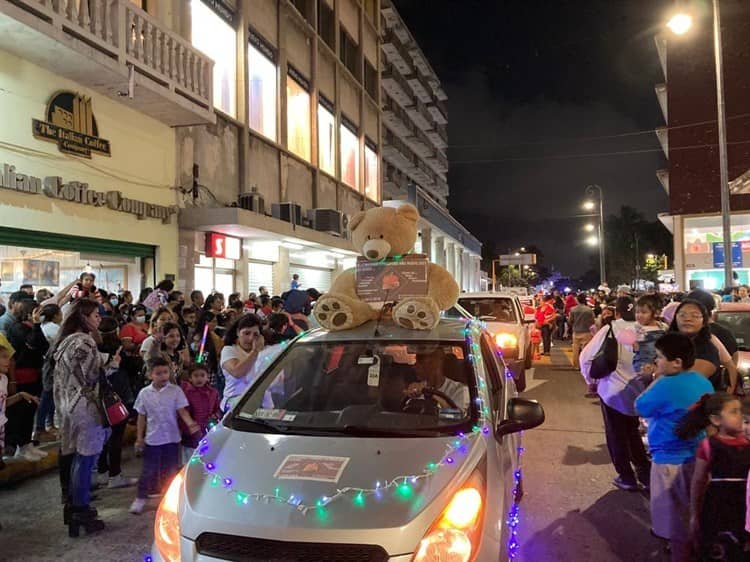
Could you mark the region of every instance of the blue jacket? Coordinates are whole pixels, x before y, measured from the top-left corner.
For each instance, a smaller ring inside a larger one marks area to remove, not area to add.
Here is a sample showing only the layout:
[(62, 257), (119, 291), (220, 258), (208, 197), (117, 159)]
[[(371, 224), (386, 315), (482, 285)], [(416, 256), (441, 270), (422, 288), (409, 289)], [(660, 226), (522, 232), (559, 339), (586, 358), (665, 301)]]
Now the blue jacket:
[(676, 436), (675, 431), (678, 424), (686, 414), (691, 406), (700, 399), (702, 395), (711, 393), (715, 390), (709, 380), (699, 373), (690, 371), (674, 375), (662, 376), (637, 398), (635, 405), (638, 413), (648, 420), (648, 442), (655, 464), (683, 464), (693, 460), (698, 443), (703, 437), (702, 433), (689, 440), (682, 440)]

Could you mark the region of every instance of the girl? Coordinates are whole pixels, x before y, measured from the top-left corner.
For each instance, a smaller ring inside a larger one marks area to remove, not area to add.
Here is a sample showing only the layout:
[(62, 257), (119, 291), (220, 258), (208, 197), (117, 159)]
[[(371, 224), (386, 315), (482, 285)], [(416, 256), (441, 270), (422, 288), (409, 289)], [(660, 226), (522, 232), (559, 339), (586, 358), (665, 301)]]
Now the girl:
[(188, 402), (187, 410), (200, 428), (201, 432), (195, 434), (190, 432), (184, 423), (180, 423), (182, 434), (182, 464), (187, 463), (199, 441), (207, 433), (210, 422), (216, 422), (221, 418), (220, 403), (220, 396), (216, 389), (208, 385), (209, 375), (204, 365), (196, 364), (190, 368), (187, 380), (183, 381), (181, 386)]
[(79, 280), (73, 285), (68, 294), (70, 300), (76, 300), (82, 298), (93, 298), (97, 291), (95, 284), (95, 274), (88, 272), (84, 272), (79, 276)]
[(261, 333), (262, 323), (256, 315), (247, 314), (235, 322), (228, 330), (224, 339), (225, 345), (221, 353), (220, 366), (224, 375), (226, 383), (221, 404), (222, 411), (226, 411), (227, 407), (231, 407), (242, 394), (254, 381), (251, 377), (252, 370), (258, 356), (264, 347), (264, 339)]
[(208, 325), (207, 335), (200, 362), (201, 365), (205, 366), (209, 375), (209, 384), (216, 389), (222, 396), (225, 382), (219, 366), (219, 358), (224, 345), (222, 339), (215, 331), (218, 325), (217, 318), (213, 313), (206, 311), (201, 313), (197, 321), (190, 347), (190, 353), (194, 361), (197, 362), (203, 335), (206, 325)]
[(169, 294), (174, 288), (174, 283), (170, 280), (162, 280), (156, 287), (141, 303), (149, 310), (155, 310), (165, 306), (167, 303)]
[(746, 484), (750, 463), (750, 442), (743, 431), (743, 409), (739, 399), (729, 394), (721, 392), (703, 396), (682, 421), (677, 431), (686, 437), (695, 436), (707, 426), (714, 429), (714, 434), (702, 441), (697, 450), (695, 467), (691, 487), (691, 534), (699, 549), (701, 559), (735, 561), (745, 561), (744, 550), (750, 536), (745, 530), (746, 500)]
[(152, 346), (147, 360), (158, 356), (162, 356), (168, 360), (172, 369), (172, 382), (178, 385), (182, 374), (184, 366), (188, 364), (189, 360), (189, 356), (185, 347), (181, 330), (177, 324), (172, 322), (167, 322), (161, 326), (161, 344), (158, 346)]
[(152, 347), (156, 347), (158, 351), (161, 342), (162, 332), (162, 327), (169, 322), (175, 322), (175, 318), (170, 310), (166, 308), (161, 308), (154, 312), (151, 318), (150, 331), (151, 335), (141, 342), (140, 353), (146, 361), (151, 355)]

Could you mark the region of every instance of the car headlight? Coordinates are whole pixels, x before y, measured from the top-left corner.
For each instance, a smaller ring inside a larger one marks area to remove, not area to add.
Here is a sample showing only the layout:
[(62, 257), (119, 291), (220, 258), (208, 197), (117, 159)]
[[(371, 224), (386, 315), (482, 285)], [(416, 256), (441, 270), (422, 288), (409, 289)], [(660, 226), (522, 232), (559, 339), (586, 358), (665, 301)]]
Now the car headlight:
[(412, 562), (469, 562), (475, 559), (481, 536), (481, 527), (484, 503), (484, 487), (479, 477), (474, 476), (459, 490), (453, 495), (452, 499), (421, 541)]
[(180, 527), (179, 514), (180, 500), (184, 487), (184, 471), (180, 471), (173, 479), (157, 510), (154, 526), (155, 545), (163, 560), (167, 562), (179, 562), (181, 558), (180, 541)]
[(518, 353), (518, 340), (516, 336), (512, 334), (508, 333), (496, 333), (495, 336), (495, 342), (498, 348), (502, 350), (504, 354), (513, 353)]

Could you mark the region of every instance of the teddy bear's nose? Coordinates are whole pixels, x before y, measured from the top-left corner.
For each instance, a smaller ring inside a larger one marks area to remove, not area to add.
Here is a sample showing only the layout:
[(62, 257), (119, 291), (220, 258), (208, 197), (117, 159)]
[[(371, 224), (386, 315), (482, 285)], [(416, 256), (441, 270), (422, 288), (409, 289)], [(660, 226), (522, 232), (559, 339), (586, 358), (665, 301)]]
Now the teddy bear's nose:
[(377, 261), (386, 258), (391, 250), (391, 246), (389, 242), (383, 239), (374, 239), (366, 241), (362, 249), (362, 253), (368, 260)]
[(379, 256), (378, 252), (374, 250), (371, 250), (367, 252), (367, 257), (370, 259), (377, 259)]

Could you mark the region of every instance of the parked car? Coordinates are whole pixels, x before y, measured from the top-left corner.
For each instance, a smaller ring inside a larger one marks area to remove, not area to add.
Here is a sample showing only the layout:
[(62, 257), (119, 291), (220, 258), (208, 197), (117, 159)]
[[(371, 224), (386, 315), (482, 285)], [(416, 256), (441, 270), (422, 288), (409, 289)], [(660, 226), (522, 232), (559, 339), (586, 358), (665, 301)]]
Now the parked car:
[(413, 562), (506, 560), (513, 529), (506, 523), (522, 486), (518, 475), (521, 431), (543, 424), (544, 412), (539, 403), (518, 398), (513, 380), (504, 376), (491, 335), (478, 323), (443, 319), (432, 332), (411, 331), (395, 326), (370, 323), (352, 330), (337, 332), (313, 331), (294, 340), (204, 439), (186, 467), (174, 478), (156, 514), (153, 560), (244, 560)]
[(493, 335), (496, 345), (501, 351), (516, 380), (517, 386), (520, 392), (525, 389), (525, 370), (532, 367), (533, 353), (531, 343), (530, 330), (534, 323), (534, 314), (525, 314), (519, 299), (516, 295), (488, 292), (483, 293), (462, 293), (459, 297), (457, 306), (445, 313), (445, 317), (462, 318), (477, 318), (485, 323), (488, 329)]
[(737, 342), (739, 351), (737, 366), (742, 385), (746, 393), (750, 392), (750, 303), (726, 303), (722, 302), (714, 313), (714, 317), (715, 321), (730, 330), (734, 336)]

